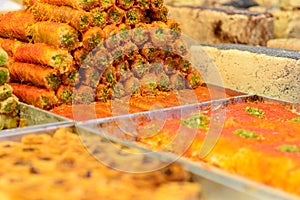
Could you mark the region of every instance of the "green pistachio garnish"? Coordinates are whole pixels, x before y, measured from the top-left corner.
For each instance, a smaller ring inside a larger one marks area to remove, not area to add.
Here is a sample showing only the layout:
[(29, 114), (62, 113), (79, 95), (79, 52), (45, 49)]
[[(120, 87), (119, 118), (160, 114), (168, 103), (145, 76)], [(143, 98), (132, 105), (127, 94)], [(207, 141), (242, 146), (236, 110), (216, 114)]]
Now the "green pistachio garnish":
[(208, 130), (208, 123), (210, 120), (210, 118), (204, 115), (200, 114), (197, 114), (187, 119), (182, 119), (180, 120), (181, 124), (189, 128), (194, 129), (203, 129)]
[(278, 147), (277, 146), (277, 150), (284, 152), (295, 153), (300, 152), (300, 148), (296, 146), (292, 145), (283, 145)]
[(293, 119), (287, 121), (291, 122), (300, 122), (300, 117), (296, 118)]
[(234, 131), (234, 135), (235, 134), (243, 138), (259, 139), (263, 139), (265, 138), (261, 135), (254, 132), (249, 131), (241, 129)]
[(81, 19), (79, 23), (80, 28), (82, 28), (82, 29), (86, 28), (89, 23), (89, 17), (88, 16), (84, 16), (82, 17), (81, 18)]
[(245, 111), (251, 115), (259, 118), (263, 118), (264, 116), (264, 112), (260, 109), (248, 106), (245, 108)]
[(62, 38), (62, 44), (65, 46), (73, 45), (75, 40), (75, 39), (74, 35), (64, 35)]
[(62, 93), (62, 99), (66, 102), (70, 102), (68, 101), (72, 100), (73, 96), (73, 92), (68, 90), (64, 90)]

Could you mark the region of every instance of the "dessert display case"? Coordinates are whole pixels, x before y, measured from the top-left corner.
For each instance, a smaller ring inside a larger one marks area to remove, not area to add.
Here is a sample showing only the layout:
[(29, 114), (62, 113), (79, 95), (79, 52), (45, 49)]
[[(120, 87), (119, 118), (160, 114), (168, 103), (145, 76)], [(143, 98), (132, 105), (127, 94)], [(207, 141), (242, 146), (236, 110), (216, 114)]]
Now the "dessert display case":
[[(20, 101), (20, 115), (21, 127), (0, 131), (0, 163), (4, 162), (0, 173), (0, 199), (35, 199), (49, 193), (49, 199), (57, 199), (64, 195), (66, 199), (198, 199), (204, 200), (227, 199), (278, 199), (287, 200), (300, 199), (300, 146), (299, 63), (300, 55), (298, 51), (275, 49), (265, 47), (273, 37), (296, 37), (298, 33), (299, 4), (293, 5), (290, 0), (281, 1), (278, 8), (256, 7), (262, 1), (257, 1), (252, 5), (236, 6), (236, 1), (226, 0), (218, 3), (214, 1), (185, 2), (175, 1), (177, 6), (160, 1), (126, 0), (108, 1), (95, 0), (87, 1), (57, 1), (15, 0), (18, 4), (7, 1), (0, 5), (0, 46), (8, 53), (6, 67), (10, 72), (9, 84)], [(108, 176), (97, 168), (98, 163), (104, 171), (109, 170)], [(168, 10), (174, 19), (168, 19)], [(297, 38), (291, 42), (297, 47)], [(146, 33), (142, 28), (151, 28)], [(21, 11), (7, 12), (12, 9)]]

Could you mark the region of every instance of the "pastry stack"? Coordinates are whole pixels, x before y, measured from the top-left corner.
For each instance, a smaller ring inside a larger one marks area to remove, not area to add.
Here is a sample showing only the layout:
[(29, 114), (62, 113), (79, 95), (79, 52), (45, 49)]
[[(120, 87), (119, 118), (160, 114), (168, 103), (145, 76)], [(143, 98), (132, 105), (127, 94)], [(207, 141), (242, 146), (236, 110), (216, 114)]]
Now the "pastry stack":
[(12, 86), (16, 95), (22, 101), (44, 109), (50, 109), (61, 104), (84, 103), (99, 101), (105, 102), (111, 100), (133, 95), (140, 96), (150, 95), (154, 96), (161, 92), (167, 92), (171, 90), (193, 89), (203, 84), (201, 76), (191, 65), (187, 44), (181, 36), (181, 25), (174, 20), (167, 18), (168, 10), (162, 0), (105, 0), (77, 1), (65, 0), (61, 1), (53, 0), (23, 0), (26, 10), (10, 12), (0, 16), (0, 44), (6, 50), (13, 61), (8, 68), (11, 74)]
[(20, 119), (19, 116), (19, 102), (18, 98), (14, 95), (12, 94), (13, 92), (12, 87), (8, 84), (7, 83), (9, 80), (9, 72), (7, 68), (4, 66), (7, 66), (8, 58), (7, 54), (1, 47), (0, 50), (0, 130), (18, 127)]

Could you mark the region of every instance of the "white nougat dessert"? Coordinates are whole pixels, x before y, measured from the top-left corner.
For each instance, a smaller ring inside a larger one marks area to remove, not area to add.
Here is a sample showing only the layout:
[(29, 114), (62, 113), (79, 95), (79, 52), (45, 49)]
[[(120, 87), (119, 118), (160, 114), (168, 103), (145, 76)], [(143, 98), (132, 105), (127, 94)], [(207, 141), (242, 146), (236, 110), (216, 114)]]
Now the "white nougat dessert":
[[(272, 10), (267, 11), (274, 16), (274, 38), (300, 38), (300, 11), (295, 10), (293, 11), (287, 11), (276, 9)], [(300, 4), (300, 0), (299, 0), (299, 2)]]
[(261, 6), (270, 7), (274, 6), (278, 6), (280, 1), (282, 0), (254, 0), (255, 2)]
[(268, 13), (253, 12), (245, 10), (237, 10), (206, 7), (182, 6), (181, 7), (169, 6), (170, 16), (182, 24), (183, 32), (185, 34), (201, 43), (215, 44), (216, 43), (233, 43), (255, 45), (266, 45), (267, 41), (273, 38), (273, 17)]
[(267, 46), (267, 47), (276, 48), (280, 48), (284, 49), (300, 51), (300, 39), (298, 38), (280, 38), (278, 39), (273, 39), (268, 41)]
[(222, 79), (224, 86), (244, 92), (254, 94), (280, 99), (292, 102), (300, 103), (300, 53), (297, 51), (278, 49), (263, 47), (255, 47), (244, 45), (222, 44), (215, 45), (208, 45), (200, 47), (193, 47), (193, 51), (197, 51), (197, 48), (203, 48), (206, 53), (213, 59), (208, 63), (209, 59), (204, 59), (201, 65), (204, 77), (214, 85), (215, 74), (210, 74), (208, 69), (207, 68), (212, 66), (212, 62), (214, 63)]
[(298, 0), (280, 0), (280, 3), (279, 4), (281, 9), (289, 10), (298, 9), (300, 8), (300, 1)]

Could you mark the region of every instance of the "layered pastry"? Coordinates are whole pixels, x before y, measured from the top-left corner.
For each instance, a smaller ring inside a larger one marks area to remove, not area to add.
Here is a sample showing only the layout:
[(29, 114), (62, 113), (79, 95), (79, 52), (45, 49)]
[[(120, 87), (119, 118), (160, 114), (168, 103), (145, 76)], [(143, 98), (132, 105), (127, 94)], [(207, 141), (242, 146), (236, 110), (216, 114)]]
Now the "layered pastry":
[(81, 200), (86, 199), (168, 199), (193, 200), (200, 199), (201, 195), (201, 189), (198, 184), (188, 181), (190, 174), (177, 164), (167, 166), (156, 159), (142, 155), (135, 157), (142, 152), (124, 147), (118, 144), (103, 140), (100, 136), (84, 134), (77, 135), (71, 129), (61, 128), (55, 132), (53, 136), (46, 134), (35, 134), (23, 136), (20, 142), (15, 142), (9, 141), (0, 143), (0, 153), (2, 156), (2, 165), (0, 175), (1, 179), (0, 184), (0, 193), (1, 199), (6, 200), (29, 199), (27, 200), (40, 199), (57, 199), (63, 196), (67, 199)]
[[(137, 124), (139, 128), (137, 130), (137, 140), (141, 146), (150, 148), (156, 151), (163, 151), (176, 153), (187, 157), (195, 161), (203, 161), (226, 170), (233, 173), (241, 175), (260, 182), (295, 194), (300, 195), (300, 191), (298, 185), (300, 179), (299, 172), (300, 140), (299, 136), (300, 126), (300, 116), (294, 109), (290, 110), (288, 106), (275, 103), (254, 102), (250, 101), (238, 103), (229, 104), (225, 107), (214, 110), (204, 110), (179, 118), (175, 117), (164, 120), (164, 124), (163, 128), (159, 128), (161, 120), (144, 121)], [(222, 123), (222, 128), (217, 132), (222, 116), (221, 109), (223, 109), (224, 120)], [(214, 140), (215, 142), (208, 142)]]
[(14, 95), (13, 94), (13, 90), (11, 86), (7, 83), (10, 79), (10, 77), (9, 70), (6, 68), (8, 64), (8, 55), (1, 47), (0, 50), (0, 131), (4, 129), (6, 129), (15, 128), (19, 126), (20, 117), (19, 116), (19, 99)]

